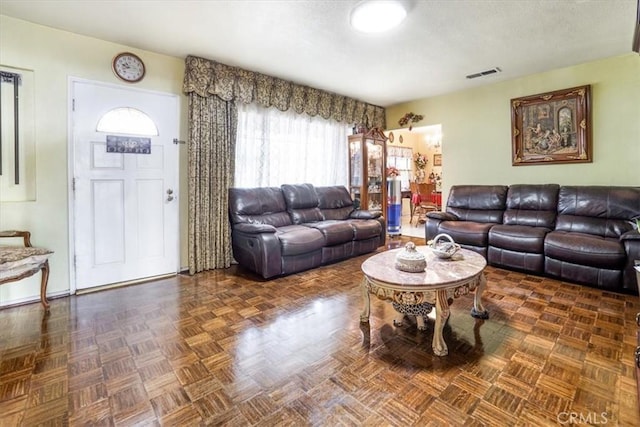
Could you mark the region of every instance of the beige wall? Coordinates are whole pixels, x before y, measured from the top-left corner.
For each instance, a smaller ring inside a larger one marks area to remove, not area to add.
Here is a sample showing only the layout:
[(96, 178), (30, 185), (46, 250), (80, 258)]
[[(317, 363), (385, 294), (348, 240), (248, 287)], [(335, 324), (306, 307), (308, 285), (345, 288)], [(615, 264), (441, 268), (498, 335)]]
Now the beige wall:
[[(66, 294), (70, 288), (68, 204), (69, 177), (68, 172), (68, 115), (69, 105), (68, 94), (69, 78), (73, 77), (109, 83), (127, 85), (115, 77), (111, 69), (111, 59), (121, 51), (133, 51), (145, 61), (147, 72), (144, 80), (134, 86), (138, 88), (180, 95), (180, 139), (185, 140), (188, 129), (186, 123), (187, 101), (181, 90), (185, 60), (158, 54), (29, 23), (0, 15), (0, 65), (33, 70), (35, 78), (36, 190), (36, 200), (31, 202), (0, 203), (0, 229), (23, 229), (31, 231), (33, 244), (49, 248), (56, 252), (50, 260), (51, 272), (49, 283), (49, 292), (55, 294)], [(0, 286), (0, 306), (39, 297), (39, 274), (29, 279)], [(186, 200), (186, 146), (181, 146), (180, 173), (181, 207), (181, 265), (186, 265)]]
[[(445, 198), (451, 185), (466, 184), (554, 183), (581, 185), (640, 185), (640, 55), (632, 53), (626, 55), (584, 64), (441, 96), (423, 99), (387, 108), (387, 126), (391, 129), (397, 126), (398, 119), (408, 112), (425, 115), (419, 126), (442, 124), (443, 190)], [(545, 165), (511, 166), (510, 99), (519, 97), (587, 84), (592, 86), (593, 163), (565, 165)]]

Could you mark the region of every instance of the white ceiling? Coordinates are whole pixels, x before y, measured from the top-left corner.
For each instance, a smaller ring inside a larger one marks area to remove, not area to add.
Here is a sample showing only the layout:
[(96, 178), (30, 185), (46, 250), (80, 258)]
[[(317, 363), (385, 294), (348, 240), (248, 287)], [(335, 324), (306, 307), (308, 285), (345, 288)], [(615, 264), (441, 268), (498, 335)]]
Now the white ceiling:
[[(349, 27), (349, 12), (357, 0), (291, 0), (183, 1), (155, 0), (14, 1), (0, 0), (0, 14), (141, 49), (183, 58), (190, 54), (264, 73), (384, 106), (492, 83), (631, 52), (631, 47), (636, 15), (636, 0), (407, 0), (408, 16), (400, 27), (384, 34), (364, 35)], [(502, 73), (470, 80), (464, 76), (499, 66)]]

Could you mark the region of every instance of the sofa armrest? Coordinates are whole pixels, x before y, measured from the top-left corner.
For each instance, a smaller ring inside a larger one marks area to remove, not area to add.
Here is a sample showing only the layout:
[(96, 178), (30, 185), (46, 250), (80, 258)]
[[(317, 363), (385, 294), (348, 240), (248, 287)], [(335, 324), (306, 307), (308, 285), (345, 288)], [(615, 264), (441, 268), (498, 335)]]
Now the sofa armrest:
[(627, 291), (637, 293), (639, 289), (637, 281), (637, 277), (635, 269), (635, 263), (640, 260), (640, 233), (636, 230), (629, 230), (620, 237), (620, 241), (624, 246), (624, 250), (627, 255), (627, 264), (626, 264), (622, 274), (622, 287)]
[(620, 240), (622, 241), (631, 240), (629, 241), (636, 240), (640, 242), (640, 233), (636, 230), (631, 230), (626, 232), (620, 236)]
[(621, 235), (620, 240), (624, 246), (625, 252), (627, 257), (627, 261), (623, 273), (623, 288), (627, 291), (634, 293), (640, 291), (637, 281), (637, 277), (634, 266), (637, 261), (640, 260), (640, 233), (636, 230), (631, 230)]
[(350, 213), (349, 218), (356, 219), (374, 219), (378, 218), (382, 215), (381, 212), (375, 212), (367, 210), (355, 210)]
[(232, 231), (232, 240), (233, 254), (235, 259), (239, 265), (260, 275), (266, 279), (282, 274), (282, 257), (280, 241), (276, 232), (276, 228), (270, 225), (262, 224), (253, 224), (244, 223), (235, 225)]
[(427, 213), (427, 217), (432, 219), (436, 219), (444, 221), (457, 221), (458, 217), (456, 215), (446, 212), (436, 211), (432, 211)]
[(233, 229), (243, 233), (251, 234), (272, 233), (276, 233), (276, 227), (268, 224), (244, 223), (234, 224)]

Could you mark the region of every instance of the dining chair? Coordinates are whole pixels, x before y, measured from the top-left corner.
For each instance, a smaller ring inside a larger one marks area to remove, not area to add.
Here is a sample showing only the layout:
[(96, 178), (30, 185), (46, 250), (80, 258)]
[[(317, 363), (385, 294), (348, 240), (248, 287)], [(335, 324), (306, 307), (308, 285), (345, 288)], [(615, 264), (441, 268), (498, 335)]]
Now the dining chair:
[(416, 201), (415, 212), (417, 215), (416, 226), (421, 223), (426, 222), (426, 214), (431, 211), (439, 210), (437, 204), (432, 201), (432, 197), (435, 190), (435, 184), (429, 183), (417, 183), (417, 191), (418, 197)]

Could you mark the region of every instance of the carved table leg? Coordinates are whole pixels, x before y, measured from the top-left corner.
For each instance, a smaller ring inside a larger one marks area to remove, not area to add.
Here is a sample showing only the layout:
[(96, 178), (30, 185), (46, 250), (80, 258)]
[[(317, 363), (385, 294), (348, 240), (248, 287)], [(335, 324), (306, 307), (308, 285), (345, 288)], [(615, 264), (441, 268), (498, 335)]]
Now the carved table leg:
[(405, 316), (403, 313), (400, 313), (398, 312), (393, 320), (393, 322), (394, 326), (399, 327), (403, 325), (403, 321)]
[(41, 302), (45, 310), (49, 310), (49, 304), (46, 297), (46, 291), (48, 282), (49, 272), (49, 265), (47, 259), (41, 268), (42, 279), (41, 277), (41, 288), (40, 292)]
[(425, 324), (425, 317), (421, 315), (417, 315), (416, 318), (417, 325), (417, 329), (423, 331), (427, 329), (426, 325)]
[(443, 337), (443, 328), (450, 314), (448, 301), (447, 300), (446, 290), (438, 290), (436, 294), (436, 312), (435, 327), (432, 345), (433, 350), (435, 355), (440, 356), (446, 356), (448, 353), (448, 349)]
[(366, 277), (363, 277), (361, 284), (361, 288), (363, 299), (364, 305), (363, 310), (360, 317), (360, 321), (364, 323), (369, 322), (370, 312), (370, 297), (368, 287), (368, 281)]
[(484, 319), (488, 319), (489, 317), (488, 311), (486, 310), (482, 304), (481, 298), (485, 288), (486, 284), (486, 279), (484, 273), (481, 273), (479, 280), (479, 284), (475, 290), (474, 299), (474, 306), (471, 311), (471, 316), (475, 318)]

